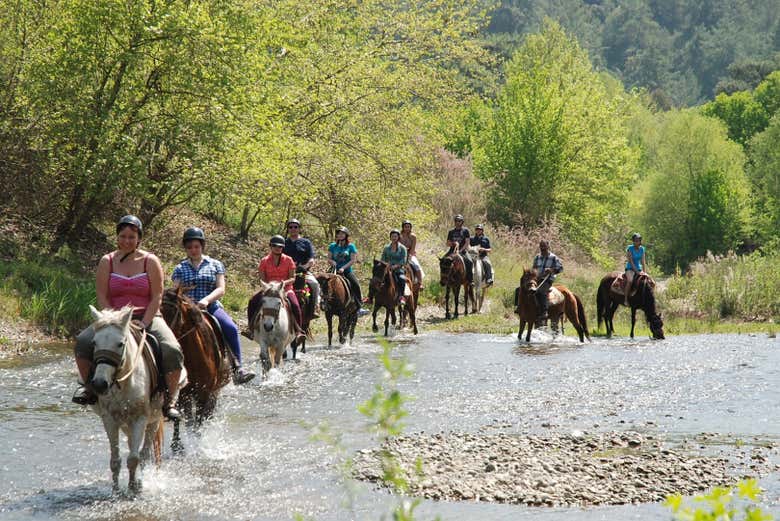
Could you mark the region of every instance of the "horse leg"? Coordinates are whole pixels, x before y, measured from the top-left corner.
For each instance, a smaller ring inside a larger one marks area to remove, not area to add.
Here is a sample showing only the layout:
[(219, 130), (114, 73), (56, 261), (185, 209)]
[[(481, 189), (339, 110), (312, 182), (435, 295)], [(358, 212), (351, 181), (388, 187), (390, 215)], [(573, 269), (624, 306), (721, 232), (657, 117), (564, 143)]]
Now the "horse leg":
[(464, 296), (464, 316), (468, 316), (469, 312), (468, 310), (469, 300), (469, 292), (473, 290), (472, 289), (468, 282), (463, 286)]
[(372, 331), (374, 332), (378, 332), (378, 326), (376, 320), (377, 315), (379, 307), (375, 302), (372, 313)]
[(416, 336), (418, 333), (418, 329), (416, 323), (416, 300), (414, 305), (407, 305), (407, 309), (409, 318), (409, 322), (412, 324), (413, 332)]
[[(449, 305), (450, 293), (450, 286), (446, 286), (445, 295), (445, 319), (449, 319), (451, 318)], [(453, 292), (454, 294), (454, 289)]]
[(112, 475), (112, 488), (114, 493), (118, 493), (119, 489), (118, 479), (121, 466), (121, 459), (119, 447), (119, 429), (118, 425), (104, 417), (102, 417), (104, 426), (109, 441), (110, 449), (110, 467)]
[(135, 420), (130, 426), (128, 434), (128, 441), (129, 453), (127, 459), (127, 465), (129, 476), (128, 487), (130, 492), (134, 494), (141, 491), (142, 485), (140, 478), (136, 474), (140, 460), (140, 450), (141, 444), (144, 439), (144, 435), (146, 428), (147, 420), (145, 416)]
[(269, 352), (269, 347), (265, 341), (261, 346), (261, 361), (263, 372), (266, 373), (272, 368)]
[(526, 338), (526, 342), (530, 342), (532, 330), (534, 326), (534, 321), (528, 321), (528, 329)]
[(632, 306), (631, 307), (631, 325), (630, 338), (634, 340), (634, 333), (636, 317), (636, 308)]
[(385, 308), (386, 314), (385, 312), (384, 331), (384, 336), (387, 337), (388, 335), (389, 321), (390, 323), (391, 307), (389, 306)]
[(183, 455), (184, 451), (184, 447), (180, 435), (180, 430), (181, 418), (173, 420), (173, 431), (171, 443), (171, 449), (174, 455)]
[(518, 335), (517, 333), (517, 338), (521, 340), (522, 338), (522, 334), (525, 327), (525, 322), (521, 319), (520, 318), (519, 326)]
[(326, 318), (328, 333), (327, 332), (328, 338), (328, 347), (332, 347), (332, 337), (333, 331), (332, 322), (333, 316), (332, 314), (329, 310), (326, 314)]
[(282, 354), (287, 350), (282, 346), (278, 346), (276, 349), (274, 362), (276, 367), (281, 368), (283, 361)]
[(158, 437), (158, 430), (160, 427), (160, 422), (149, 422), (146, 427), (143, 446), (140, 453), (141, 458), (140, 463), (142, 469), (145, 467), (146, 463), (150, 462), (152, 458), (152, 449), (155, 448), (155, 452), (157, 452), (155, 447)]
[(458, 318), (459, 314), (459, 303), (460, 289), (460, 285), (457, 286), (453, 288), (454, 306), (454, 318)]

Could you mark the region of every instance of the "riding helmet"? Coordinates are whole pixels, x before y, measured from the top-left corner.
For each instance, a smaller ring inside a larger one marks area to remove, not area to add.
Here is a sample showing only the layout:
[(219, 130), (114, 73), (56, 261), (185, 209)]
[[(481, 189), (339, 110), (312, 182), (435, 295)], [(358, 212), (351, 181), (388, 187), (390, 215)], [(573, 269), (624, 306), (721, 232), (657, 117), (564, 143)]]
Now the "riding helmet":
[(404, 220), (402, 223), (402, 227), (407, 224), (411, 227), (412, 226), (412, 222), (408, 220)]
[(457, 214), (454, 216), (454, 220), (457, 221), (464, 221), (464, 219), (463, 215), (459, 214)]
[(294, 224), (299, 226), (300, 228), (300, 222), (298, 219), (292, 218), (287, 221), (287, 224), (288, 228), (290, 224)]
[(479, 229), (484, 231), (484, 226), (482, 224), (478, 224), (475, 226), (475, 230)]
[(632, 236), (632, 241), (637, 239), (641, 240), (642, 238), (642, 236), (638, 233), (634, 233)]
[(197, 227), (190, 227), (185, 230), (183, 235), (182, 242), (185, 246), (188, 241), (193, 240), (199, 240), (203, 246), (206, 240), (204, 232), (201, 228)]
[(400, 238), (400, 230), (396, 229), (392, 229), (389, 234), (391, 237), (394, 234), (398, 234)]
[(270, 245), (273, 246), (282, 246), (282, 248), (285, 244), (285, 238), (280, 235), (275, 235), (271, 237), (270, 241)]
[(342, 232), (346, 235), (349, 236), (349, 231), (346, 227), (342, 226), (340, 226), (334, 231), (337, 233)]
[(128, 225), (134, 226), (137, 230), (140, 239), (143, 234), (143, 227), (142, 223), (140, 219), (134, 215), (124, 215), (118, 222), (116, 226), (116, 232), (118, 235), (122, 228)]

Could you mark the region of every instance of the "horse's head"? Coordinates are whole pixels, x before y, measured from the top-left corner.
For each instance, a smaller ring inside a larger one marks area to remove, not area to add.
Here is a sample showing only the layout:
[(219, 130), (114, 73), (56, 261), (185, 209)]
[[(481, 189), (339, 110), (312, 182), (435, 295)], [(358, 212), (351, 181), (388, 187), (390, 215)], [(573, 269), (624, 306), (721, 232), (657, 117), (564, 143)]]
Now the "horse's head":
[(127, 306), (120, 310), (110, 310), (99, 311), (90, 304), (90, 311), (94, 319), (92, 326), (94, 330), (94, 357), (95, 369), (91, 384), (98, 394), (104, 394), (115, 380), (118, 369), (122, 367), (127, 356), (127, 343), (135, 342), (130, 334), (130, 324), (132, 320), (133, 306)]
[(529, 293), (534, 295), (537, 290), (537, 278), (536, 274), (533, 270), (529, 269), (524, 269), (523, 273), (520, 280), (520, 289), (524, 292)]
[(380, 260), (374, 259), (372, 269), (372, 277), (370, 282), (370, 286), (375, 290), (379, 290), (388, 272), (388, 264)]
[(663, 323), (662, 318), (660, 314), (655, 314), (651, 316), (648, 323), (654, 339), (661, 340), (665, 339), (663, 328)]
[(261, 282), (262, 304), (260, 314), (264, 330), (269, 332), (273, 329), (275, 324), (278, 320), (280, 312), (283, 306), (285, 295), (283, 282), (275, 282), (269, 283)]
[(440, 271), (440, 283), (442, 286), (446, 286), (448, 281), (449, 276), (453, 266), (454, 260), (452, 256), (447, 255), (439, 259)]
[(186, 293), (195, 286), (179, 286), (164, 290), (161, 301), (160, 310), (166, 322), (172, 330), (179, 331), (187, 322), (189, 327), (199, 324), (203, 321), (203, 315), (201, 310), (198, 306)]

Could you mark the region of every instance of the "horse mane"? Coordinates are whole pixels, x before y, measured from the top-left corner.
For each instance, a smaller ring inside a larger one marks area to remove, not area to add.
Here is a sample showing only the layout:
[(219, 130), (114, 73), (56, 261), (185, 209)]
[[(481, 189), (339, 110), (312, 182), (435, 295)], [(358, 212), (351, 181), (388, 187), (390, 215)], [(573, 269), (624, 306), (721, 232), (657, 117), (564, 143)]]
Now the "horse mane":
[(93, 328), (95, 331), (111, 325), (120, 325), (128, 309), (134, 309), (129, 305), (117, 310), (113, 309), (105, 309), (100, 312), (101, 316), (92, 323)]

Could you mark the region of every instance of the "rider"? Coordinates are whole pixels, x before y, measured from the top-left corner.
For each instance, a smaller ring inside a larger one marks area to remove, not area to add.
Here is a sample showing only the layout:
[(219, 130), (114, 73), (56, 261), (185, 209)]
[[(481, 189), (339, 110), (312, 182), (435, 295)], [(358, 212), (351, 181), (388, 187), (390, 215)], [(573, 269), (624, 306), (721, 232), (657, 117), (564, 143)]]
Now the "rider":
[(537, 286), (536, 297), (541, 310), (539, 317), (539, 322), (545, 325), (548, 318), (549, 296), (556, 275), (563, 271), (563, 266), (559, 258), (549, 250), (549, 242), (543, 238), (539, 243), (540, 253), (535, 256), (533, 263), (533, 269), (536, 270), (536, 274), (541, 283)]
[(399, 243), (401, 232), (396, 229), (390, 230), (390, 243), (386, 245), (383, 249), (380, 261), (388, 263), (391, 271), (396, 280), (398, 302), (402, 305), (406, 303), (404, 295), (406, 280), (404, 267), (407, 261), (407, 250), (405, 246)]
[[(136, 322), (158, 341), (162, 354), (162, 365), (167, 391), (163, 407), (163, 414), (170, 419), (180, 418), (180, 413), (175, 407), (178, 396), (180, 378), (183, 365), (183, 356), (180, 345), (159, 311), (163, 290), (163, 268), (158, 258), (153, 254), (139, 248), (143, 233), (143, 225), (139, 218), (133, 215), (126, 215), (120, 219), (116, 226), (118, 249), (103, 256), (98, 264), (96, 276), (96, 292), (97, 304), (100, 309), (120, 309), (127, 305), (135, 306), (133, 316)], [(88, 384), (93, 367), (94, 330), (90, 325), (76, 337), (75, 357), (81, 384), (74, 394), (72, 400), (83, 405), (96, 403), (97, 399)]]
[(412, 269), (416, 274), (416, 276), (419, 281), (420, 289), (423, 289), (423, 283), (424, 273), (421, 265), (416, 256), (417, 235), (412, 232), (412, 223), (408, 220), (404, 220), (402, 224), (401, 233), (399, 242), (407, 248), (408, 257), (408, 261)]
[(206, 240), (203, 230), (197, 227), (191, 227), (186, 229), (183, 235), (182, 244), (187, 254), (187, 258), (183, 259), (174, 269), (172, 277), (175, 287), (183, 286), (192, 288), (185, 292), (201, 309), (213, 315), (219, 324), (225, 339), (234, 356), (233, 380), (235, 384), (242, 384), (246, 383), (255, 377), (254, 373), (244, 370), (241, 364), (241, 349), (238, 329), (235, 323), (227, 313), (219, 300), (225, 293), (225, 269), (223, 264), (218, 260), (203, 254)]
[(366, 309), (362, 309), (362, 298), (359, 282), (352, 268), (358, 259), (358, 253), (354, 244), (349, 241), (349, 230), (342, 226), (336, 229), (335, 242), (330, 243), (328, 250), (329, 254), (328, 261), (338, 274), (343, 275), (349, 282), (353, 297), (356, 303), (358, 316), (362, 316), (370, 312)]
[(453, 255), (456, 251), (460, 253), (465, 265), (467, 278), (470, 284), (473, 284), (473, 265), (470, 256), (465, 252), (469, 243), (470, 235), (468, 228), (463, 227), (464, 219), (461, 214), (454, 215), (455, 228), (448, 232), (447, 240), (447, 244), (449, 248), (447, 255)]
[[(296, 340), (299, 341), (306, 336), (301, 330), (302, 314), (299, 302), (293, 288), (296, 267), (293, 259), (283, 253), (285, 238), (279, 235), (275, 235), (269, 240), (270, 252), (261, 259), (258, 269), (261, 280), (266, 283), (277, 282), (283, 282), (285, 292), (293, 311), (296, 333)], [(258, 292), (250, 301), (249, 308), (250, 326), (262, 298), (262, 292)]]
[(647, 273), (643, 270), (647, 265), (645, 248), (642, 244), (642, 236), (638, 233), (632, 234), (632, 244), (627, 247), (626, 252), (625, 282), (624, 293), (624, 305), (628, 306), (628, 299), (635, 275), (641, 275)]
[(295, 261), (297, 268), (302, 268), (306, 270), (306, 281), (311, 290), (310, 306), (313, 318), (318, 318), (318, 313), (320, 301), (320, 287), (316, 278), (310, 271), (314, 263), (315, 251), (312, 242), (308, 239), (300, 236), (301, 225), (297, 219), (291, 218), (287, 223), (287, 230), (288, 236), (285, 240), (285, 245), (283, 251), (284, 254), (289, 256)]
[(484, 235), (484, 227), (481, 223), (475, 226), (475, 236), (470, 238), (470, 245), (478, 247), (479, 256), (485, 269), (485, 277), (487, 285), (489, 286), (493, 284), (493, 273), (492, 264), (488, 256), (491, 249), (489, 238)]

